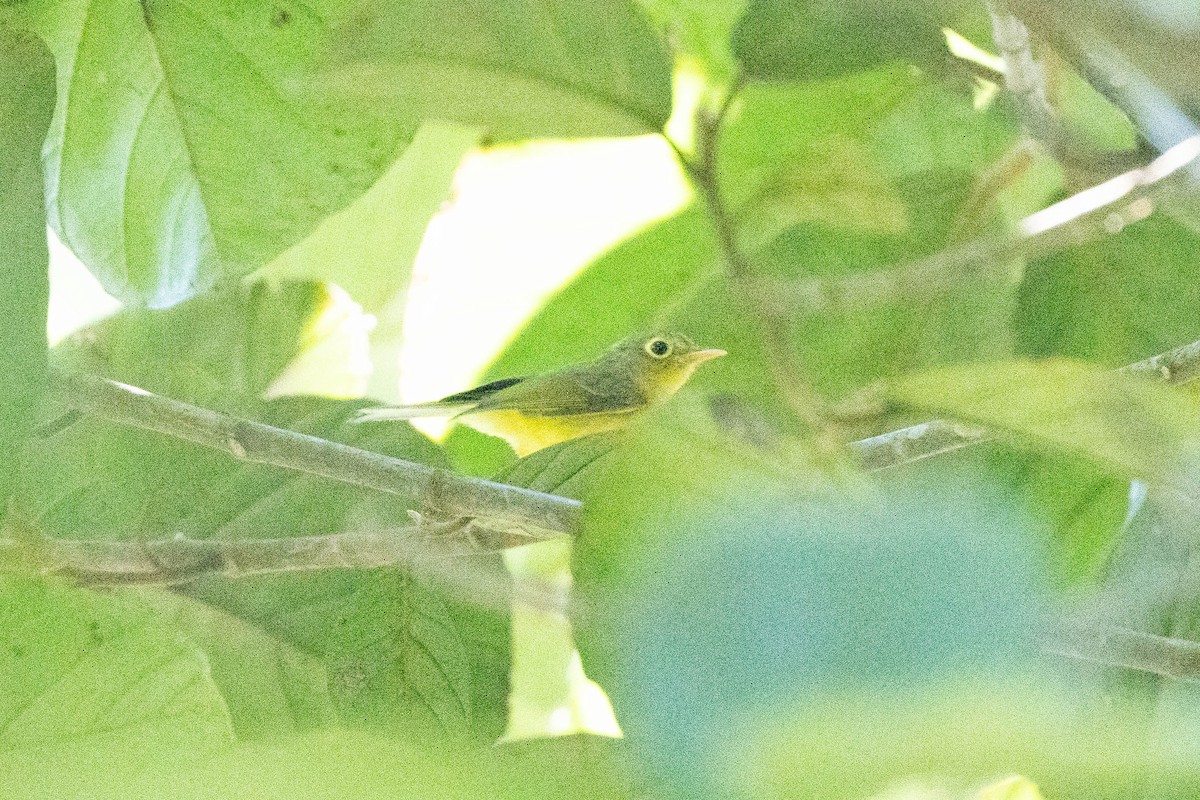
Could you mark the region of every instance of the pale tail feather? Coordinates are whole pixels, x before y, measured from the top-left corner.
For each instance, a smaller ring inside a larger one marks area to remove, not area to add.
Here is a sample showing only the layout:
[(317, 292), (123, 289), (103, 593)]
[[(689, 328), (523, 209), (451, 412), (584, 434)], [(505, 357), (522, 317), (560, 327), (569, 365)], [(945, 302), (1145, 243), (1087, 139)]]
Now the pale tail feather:
[(426, 417), (450, 417), (462, 412), (471, 408), (475, 404), (437, 404), (432, 403), (406, 406), (368, 408), (361, 409), (351, 421), (356, 423), (403, 420)]

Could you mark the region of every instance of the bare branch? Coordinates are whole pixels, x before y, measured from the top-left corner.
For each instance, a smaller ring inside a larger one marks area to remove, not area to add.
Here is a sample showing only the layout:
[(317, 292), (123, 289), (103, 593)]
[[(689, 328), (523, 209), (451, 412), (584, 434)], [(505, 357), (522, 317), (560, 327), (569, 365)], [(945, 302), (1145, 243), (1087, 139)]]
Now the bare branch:
[[(927, 422), (850, 443), (850, 447), (865, 470), (875, 471), (928, 458), (994, 439), (994, 435), (981, 428), (940, 420)], [(1200, 377), (1200, 340), (1120, 368), (1115, 372), (1158, 378), (1173, 384), (1185, 383)]]
[(463, 476), (448, 471), (393, 458), (311, 436), (225, 415), (153, 394), (137, 388), (91, 376), (56, 371), (51, 374), (51, 392), (60, 402), (114, 422), (152, 431), (225, 452), (243, 461), (280, 467), (409, 498), (417, 498), (423, 511), (451, 517), (462, 516), (478, 518), (489, 526), (519, 529), (528, 538), (552, 538), (575, 530), (582, 506), (578, 501), (521, 488)]

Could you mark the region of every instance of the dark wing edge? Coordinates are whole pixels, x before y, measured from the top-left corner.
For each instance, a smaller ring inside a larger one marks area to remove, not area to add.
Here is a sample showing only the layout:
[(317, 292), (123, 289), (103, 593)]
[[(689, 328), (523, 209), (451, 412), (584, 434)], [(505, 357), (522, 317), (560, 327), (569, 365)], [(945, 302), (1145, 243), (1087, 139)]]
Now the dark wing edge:
[(506, 378), (487, 383), (462, 392), (447, 396), (435, 402), (438, 404), (457, 404), (476, 403), (502, 390), (522, 382), (526, 378)]

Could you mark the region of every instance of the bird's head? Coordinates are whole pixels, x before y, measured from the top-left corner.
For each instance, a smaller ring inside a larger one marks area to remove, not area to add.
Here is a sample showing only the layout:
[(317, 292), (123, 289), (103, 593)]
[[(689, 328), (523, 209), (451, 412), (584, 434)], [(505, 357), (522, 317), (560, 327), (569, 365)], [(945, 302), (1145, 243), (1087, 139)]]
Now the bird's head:
[(614, 345), (607, 356), (620, 362), (634, 378), (647, 400), (652, 403), (667, 399), (686, 383), (698, 366), (706, 361), (725, 355), (726, 350), (702, 348), (687, 336), (678, 333), (662, 332), (648, 335), (641, 335), (627, 338)]

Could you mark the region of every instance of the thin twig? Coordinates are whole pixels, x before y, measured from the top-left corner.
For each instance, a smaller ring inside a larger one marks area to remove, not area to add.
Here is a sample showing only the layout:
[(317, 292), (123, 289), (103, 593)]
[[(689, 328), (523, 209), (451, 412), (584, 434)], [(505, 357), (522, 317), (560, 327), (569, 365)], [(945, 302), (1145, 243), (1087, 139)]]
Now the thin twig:
[(580, 518), (581, 505), (578, 501), (521, 488), (464, 476), (307, 435), (225, 415), (94, 376), (55, 371), (51, 374), (51, 392), (60, 402), (117, 423), (152, 431), (225, 452), (245, 462), (276, 466), (409, 498), (421, 503), (421, 511), (442, 516), (469, 516), (500, 528), (518, 528), (530, 538), (551, 538), (574, 531)]

